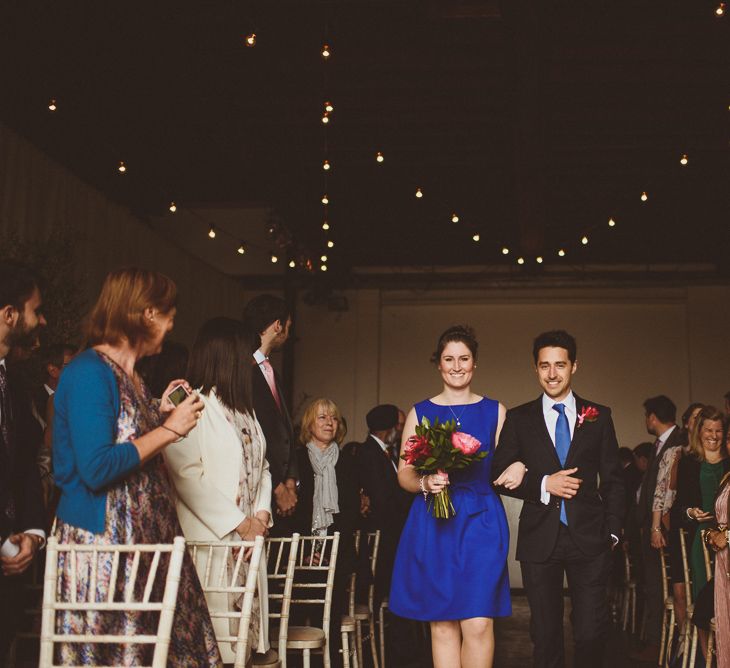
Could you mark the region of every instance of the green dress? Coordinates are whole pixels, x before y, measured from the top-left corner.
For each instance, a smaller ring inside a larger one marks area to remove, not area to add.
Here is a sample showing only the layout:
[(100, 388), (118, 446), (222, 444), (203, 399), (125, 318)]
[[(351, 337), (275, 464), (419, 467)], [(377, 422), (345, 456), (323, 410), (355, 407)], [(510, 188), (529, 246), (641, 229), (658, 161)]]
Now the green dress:
[[(724, 461), (715, 463), (701, 462), (700, 467), (700, 487), (702, 498), (702, 510), (714, 514), (715, 500), (721, 480), (725, 472)], [(714, 525), (714, 520), (706, 522), (699, 523), (691, 549), (690, 562), (692, 577), (692, 586), (693, 600), (695, 600), (699, 592), (707, 582), (701, 531)], [(714, 562), (714, 553), (710, 551), (710, 560)]]

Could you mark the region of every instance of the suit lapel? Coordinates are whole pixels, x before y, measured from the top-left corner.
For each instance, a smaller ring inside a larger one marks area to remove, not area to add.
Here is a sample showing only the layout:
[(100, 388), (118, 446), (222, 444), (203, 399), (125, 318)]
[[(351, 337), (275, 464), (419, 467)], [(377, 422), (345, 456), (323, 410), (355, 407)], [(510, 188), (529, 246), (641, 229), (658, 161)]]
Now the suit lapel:
[(531, 405), (530, 416), (533, 430), (537, 439), (555, 461), (560, 464), (554, 444), (551, 438), (546, 425), (542, 407), (542, 395)]
[(573, 392), (576, 403), (576, 421), (574, 427), (571, 443), (566, 459), (566, 468), (569, 468), (568, 463), (575, 452), (583, 441), (586, 428), (589, 423), (580, 424), (577, 417), (589, 404)]

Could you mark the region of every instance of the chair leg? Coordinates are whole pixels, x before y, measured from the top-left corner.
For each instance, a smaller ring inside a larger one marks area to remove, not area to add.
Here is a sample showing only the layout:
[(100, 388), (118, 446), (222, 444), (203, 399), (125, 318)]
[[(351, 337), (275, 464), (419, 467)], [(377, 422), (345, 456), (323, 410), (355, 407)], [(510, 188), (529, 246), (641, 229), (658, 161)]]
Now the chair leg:
[(671, 657), (671, 651), (675, 627), (675, 616), (673, 608), (670, 613), (668, 629), (668, 634), (663, 661), (661, 655), (659, 658), (659, 665), (663, 665), (668, 668)]
[(361, 666), (364, 666), (363, 660), (362, 637), (362, 624), (360, 620), (356, 620), (356, 650), (358, 661)]
[(714, 657), (715, 650), (714, 647), (714, 633), (711, 629), (708, 633), (707, 656), (706, 664), (706, 668), (712, 668)]
[(662, 624), (660, 645), (659, 652), (659, 660), (658, 662), (660, 666), (663, 661), (665, 646), (667, 635), (667, 630), (668, 612), (665, 607), (662, 614)]
[(376, 630), (374, 617), (374, 613), (371, 613), (368, 619), (371, 651), (372, 660), (374, 668), (379, 668), (378, 654), (376, 644)]
[(695, 664), (696, 657), (696, 653), (698, 641), (698, 634), (697, 627), (693, 625), (692, 627), (691, 644), (691, 649), (689, 659), (689, 665), (694, 668)]
[(349, 647), (349, 633), (345, 631), (341, 631), (341, 649), (343, 660), (343, 668), (350, 668), (350, 662), (349, 658), (350, 654)]
[(382, 605), (379, 609), (379, 633), (380, 655), (380, 668), (385, 668), (385, 642), (384, 619), (384, 608)]
[(310, 649), (306, 648), (304, 649), (303, 650), (303, 668), (310, 668)]

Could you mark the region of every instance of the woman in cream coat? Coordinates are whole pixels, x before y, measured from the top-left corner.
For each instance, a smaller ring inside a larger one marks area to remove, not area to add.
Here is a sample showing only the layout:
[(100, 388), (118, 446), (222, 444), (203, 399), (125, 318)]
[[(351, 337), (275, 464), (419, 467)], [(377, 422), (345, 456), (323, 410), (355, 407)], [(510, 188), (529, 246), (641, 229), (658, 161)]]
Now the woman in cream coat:
[[(253, 412), (250, 388), (253, 346), (241, 322), (227, 318), (215, 318), (202, 325), (192, 350), (188, 370), (188, 382), (198, 389), (205, 407), (198, 425), (183, 439), (167, 448), (164, 456), (177, 494), (176, 504), (179, 520), (186, 538), (191, 541), (252, 540), (259, 535), (265, 535), (271, 526), (271, 479), (265, 453), (265, 438)], [(251, 623), (251, 645), (256, 652), (266, 652), (269, 647), (266, 567), (262, 561)], [(205, 595), (210, 609), (235, 609), (225, 594), (210, 594)], [(234, 649), (229, 643), (218, 643), (224, 662), (234, 662)], [(228, 630), (225, 619), (213, 619), (217, 635), (235, 634), (236, 630)], [(202, 581), (205, 568), (205, 559), (199, 559), (198, 571)], [(211, 573), (219, 573), (220, 563), (213, 563)]]

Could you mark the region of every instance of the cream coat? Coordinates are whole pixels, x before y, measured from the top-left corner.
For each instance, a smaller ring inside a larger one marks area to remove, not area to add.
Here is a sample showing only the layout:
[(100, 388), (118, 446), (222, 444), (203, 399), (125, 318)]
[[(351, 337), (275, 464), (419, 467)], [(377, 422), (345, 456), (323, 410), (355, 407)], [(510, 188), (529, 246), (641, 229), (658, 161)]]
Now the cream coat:
[[(193, 541), (222, 540), (239, 540), (235, 528), (246, 518), (235, 502), (239, 493), (239, 478), (242, 461), (242, 448), (240, 438), (226, 417), (223, 407), (212, 390), (209, 396), (200, 395), (205, 407), (198, 425), (182, 440), (167, 447), (164, 454), (170, 476), (176, 491), (176, 506), (179, 520), (186, 539)], [(256, 431), (253, 443), (259, 443), (263, 449), (260, 483), (254, 504), (256, 512), (263, 510), (271, 513), (271, 478), (265, 454), (265, 438), (258, 422), (254, 419), (252, 423)], [(261, 609), (258, 652), (264, 652), (269, 648), (268, 635), (268, 612), (266, 566), (262, 558), (258, 582)], [(228, 604), (228, 595), (207, 593), (206, 598), (210, 609), (225, 609)], [(234, 654), (229, 643), (219, 643), (223, 661), (231, 664), (234, 660)], [(221, 618), (213, 621), (217, 636), (230, 634), (227, 622)], [(200, 559), (198, 573), (202, 582), (205, 570), (205, 559)], [(211, 573), (219, 573), (220, 563), (213, 563)]]

